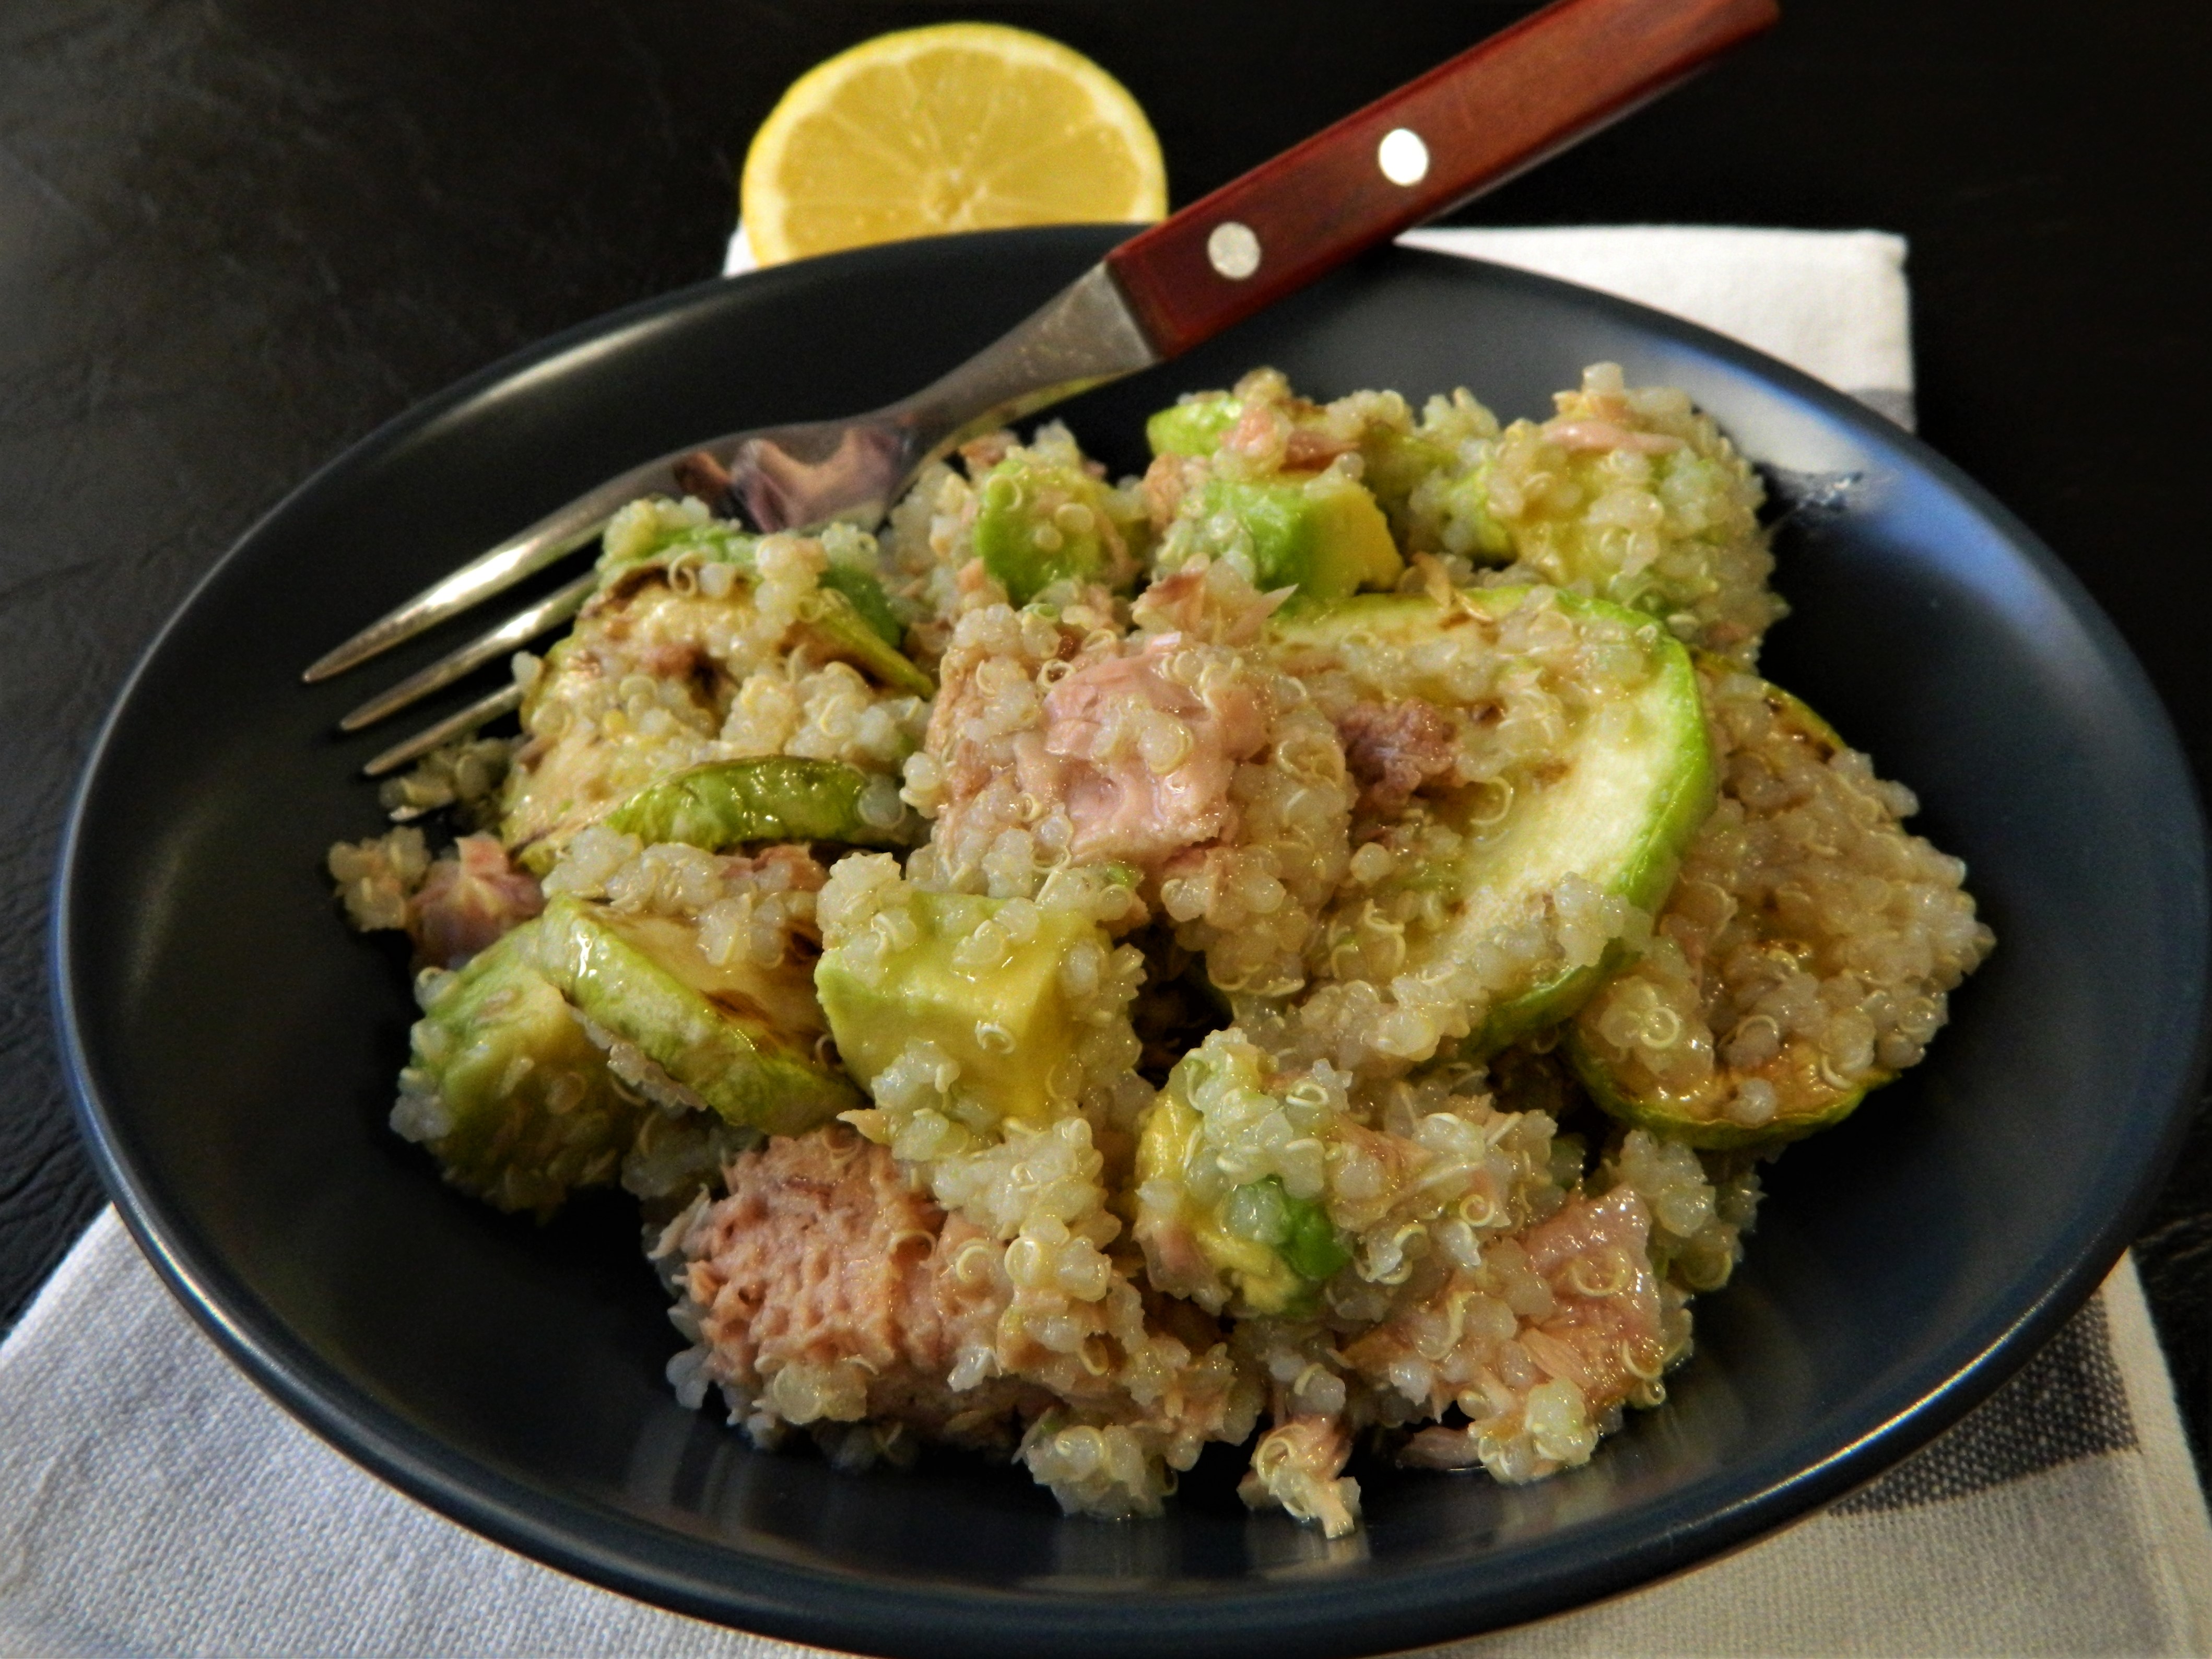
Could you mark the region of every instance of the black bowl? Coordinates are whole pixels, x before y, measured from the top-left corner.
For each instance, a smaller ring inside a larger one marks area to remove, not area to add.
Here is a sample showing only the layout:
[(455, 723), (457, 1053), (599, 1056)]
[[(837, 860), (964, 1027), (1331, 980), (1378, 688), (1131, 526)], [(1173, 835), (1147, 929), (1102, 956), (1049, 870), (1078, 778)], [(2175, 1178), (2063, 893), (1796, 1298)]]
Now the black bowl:
[[(1164, 1519), (1120, 1526), (1065, 1520), (1022, 1474), (948, 1455), (908, 1471), (837, 1475), (811, 1455), (755, 1453), (714, 1416), (681, 1410), (659, 1375), (677, 1346), (623, 1202), (585, 1205), (544, 1229), (460, 1199), (383, 1125), (411, 1010), (397, 962), (340, 925), (319, 869), (327, 844), (375, 828), (374, 797), (354, 770), (380, 739), (331, 736), (366, 679), (302, 690), (301, 664), (472, 551), (638, 458), (723, 429), (872, 407), (958, 361), (1101, 253), (1115, 233), (1072, 228), (890, 246), (692, 289), (585, 327), (490, 370), (387, 427), (324, 471), (254, 529), (203, 584), (144, 659), (100, 740), (70, 824), (54, 932), (59, 1015), (85, 1128), (122, 1212), (173, 1288), (249, 1374), (315, 1430), (383, 1477), (467, 1525), (558, 1566), (675, 1609), (842, 1648), (905, 1655), (1343, 1654), (1413, 1645), (1544, 1614), (1680, 1569), (1827, 1502), (1923, 1442), (1988, 1393), (2082, 1301), (2124, 1245), (2176, 1141), (2197, 1061), (2206, 951), (2204, 848), (2184, 761), (2143, 675), (2080, 587), (2023, 527), (1950, 466), (1879, 417), (1790, 369), (1695, 327), (1546, 279), (1427, 254), (1383, 252), (1178, 363), (1087, 396), (1065, 416), (1112, 463), (1138, 465), (1141, 416), (1176, 393), (1273, 362), (1310, 393), (1471, 386), (1506, 416), (1539, 412), (1593, 360), (1687, 389), (1808, 504), (1784, 531), (1778, 584), (1797, 611), (1775, 634), (1768, 668), (1922, 794), (1924, 832), (1963, 856), (2000, 943), (1923, 1068), (1772, 1170), (1768, 1206), (1737, 1284), (1700, 1306), (1699, 1349), (1662, 1411), (1640, 1415), (1585, 1468), (1539, 1486), (1366, 1470), (1366, 1529), (1334, 1545), (1234, 1501), (1234, 1457), (1209, 1455)], [(428, 659), (449, 638), (420, 642), (387, 672)]]

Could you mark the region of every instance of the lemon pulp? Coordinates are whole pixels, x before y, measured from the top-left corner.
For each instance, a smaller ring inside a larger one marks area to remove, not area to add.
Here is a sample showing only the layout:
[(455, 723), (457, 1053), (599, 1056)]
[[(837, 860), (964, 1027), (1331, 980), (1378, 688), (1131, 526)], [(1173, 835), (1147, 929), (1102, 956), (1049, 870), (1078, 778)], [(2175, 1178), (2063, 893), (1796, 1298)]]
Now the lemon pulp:
[(741, 171), (740, 210), (753, 255), (763, 265), (866, 244), (974, 229), (1042, 224), (1158, 220), (1166, 210), (1165, 174), (1157, 139), (1137, 102), (1111, 76), (1075, 51), (1030, 32), (992, 24), (951, 23), (888, 33), (864, 42), (818, 65), (789, 88), (755, 137)]

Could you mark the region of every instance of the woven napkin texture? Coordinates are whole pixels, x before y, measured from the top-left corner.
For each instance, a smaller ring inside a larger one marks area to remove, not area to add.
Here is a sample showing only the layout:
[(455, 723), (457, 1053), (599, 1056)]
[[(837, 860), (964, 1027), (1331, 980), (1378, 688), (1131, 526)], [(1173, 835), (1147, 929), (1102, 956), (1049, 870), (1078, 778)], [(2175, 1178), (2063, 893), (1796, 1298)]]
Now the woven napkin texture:
[[(681, 1618), (594, 1588), (479, 1539), (378, 1482), (301, 1428), (237, 1372), (173, 1301), (110, 1211), (87, 1232), (0, 1351), (0, 1655), (628, 1655), (801, 1659), (816, 1651)], [(1760, 1544), (1661, 1585), (1540, 1624), (1430, 1650), (1429, 1659), (1520, 1659), (1522, 1655), (2212, 1654), (2212, 1534), (2132, 1265), (2124, 1259), (2093, 1302), (2012, 1382), (1930, 1447), (1828, 1511)], [(1421, 232), (1421, 243), (1559, 275), (1663, 307), (1732, 334), (1909, 421), (1911, 383), (1903, 242), (1881, 234), (1632, 227), (1625, 229)]]

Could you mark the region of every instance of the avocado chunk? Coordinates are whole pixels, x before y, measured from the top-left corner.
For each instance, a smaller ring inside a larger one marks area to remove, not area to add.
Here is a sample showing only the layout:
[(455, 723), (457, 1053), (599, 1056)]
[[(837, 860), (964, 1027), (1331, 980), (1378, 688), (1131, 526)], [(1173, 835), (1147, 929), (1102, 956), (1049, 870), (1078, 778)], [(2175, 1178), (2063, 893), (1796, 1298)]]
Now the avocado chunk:
[[(1502, 818), (1476, 818), (1477, 802), (1449, 795), (1424, 809), (1459, 832), (1459, 851), (1448, 859), (1410, 859), (1358, 902), (1384, 900), (1401, 889), (1429, 890), (1428, 909), (1441, 923), (1407, 930), (1397, 975), (1443, 974), (1531, 918), (1549, 913), (1570, 882), (1650, 913), (1667, 901), (1684, 850), (1707, 817), (1715, 799), (1715, 766), (1693, 664), (1683, 647), (1647, 618), (1603, 602), (1561, 593), (1547, 596), (1573, 623), (1610, 623), (1614, 643), (1642, 653), (1649, 672), (1626, 690), (1579, 708), (1548, 764), (1512, 792)], [(1427, 594), (1367, 595), (1277, 621), (1274, 633), (1294, 662), (1316, 667), (1340, 659), (1348, 646), (1412, 663), (1455, 627), (1483, 627), (1532, 600), (1531, 589), (1456, 590), (1447, 605)], [(1530, 969), (1521, 985), (1493, 994), (1484, 1022), (1460, 1045), (1460, 1058), (1477, 1060), (1573, 1012), (1620, 964), (1618, 943), (1600, 962)], [(1346, 923), (1340, 915), (1326, 921), (1323, 952), (1334, 950)], [(1447, 703), (1454, 693), (1442, 677), (1422, 694)]]
[[(1490, 507), (1491, 445), (1453, 443), (1433, 431), (1426, 419), (1422, 427), (1408, 433), (1378, 426), (1367, 432), (1360, 446), (1367, 465), (1364, 477), (1408, 551), (1459, 555), (1479, 565), (1507, 563), (1513, 554), (1511, 539)], [(1455, 413), (1449, 406), (1431, 417), (1450, 421)]]
[(1960, 885), (1963, 868), (1903, 830), (1896, 799), (1815, 712), (1783, 690), (1706, 657), (1699, 664), (1716, 727), (1729, 747), (1722, 807), (1686, 853), (1682, 894), (1662, 914), (1653, 948), (1602, 988), (1569, 1028), (1563, 1050), (1593, 1099), (1615, 1117), (1702, 1150), (1774, 1146), (1836, 1124), (1914, 1060), (1944, 1018), (1946, 994), (1994, 943)]
[(553, 897), (538, 924), (532, 954), (541, 972), (595, 1027), (634, 1047), (672, 1080), (732, 1125), (782, 1135), (798, 1134), (863, 1102), (844, 1075), (815, 1058), (825, 1026), (804, 964), (787, 962), (766, 969), (743, 958), (724, 966), (708, 958), (691, 925), (667, 916), (627, 914), (564, 895)]
[(508, 933), (428, 992), (423, 1018), (412, 1028), (410, 1063), (403, 1072), (391, 1125), (402, 1137), (428, 1145), (451, 1183), (507, 1211), (550, 1215), (574, 1188), (611, 1183), (648, 1109), (617, 1089), (600, 1049), (592, 1042), (565, 1000), (534, 966), (537, 921)]
[(1361, 484), (1334, 470), (1311, 474), (1285, 474), (1267, 481), (1208, 480), (1186, 510), (1208, 526), (1205, 539), (1248, 546), (1255, 585), (1264, 591), (1295, 586), (1303, 603), (1338, 600), (1364, 587), (1382, 588), (1393, 585), (1404, 568), (1385, 518), (1372, 496)]
[(842, 763), (787, 757), (761, 757), (694, 767), (646, 787), (606, 816), (605, 824), (650, 845), (678, 842), (716, 853), (754, 842), (824, 842), (868, 848), (909, 847), (922, 839), (925, 827), (899, 798), (896, 781), (884, 775), (866, 773)]
[(1279, 1177), (1271, 1176), (1260, 1182), (1249, 1184), (1232, 1194), (1228, 1221), (1233, 1229), (1241, 1224), (1240, 1201), (1254, 1212), (1252, 1236), (1273, 1245), (1285, 1261), (1304, 1279), (1316, 1283), (1325, 1281), (1352, 1261), (1352, 1252), (1320, 1201), (1292, 1200), (1285, 1194)]
[(1227, 392), (1207, 392), (1188, 398), (1149, 416), (1145, 428), (1152, 453), (1199, 457), (1212, 454), (1218, 447), (1223, 436), (1243, 415), (1242, 400)]
[(1083, 1033), (1062, 970), (1073, 953), (1088, 946), (1103, 963), (1109, 946), (1102, 928), (1071, 911), (1046, 908), (972, 895), (913, 893), (903, 908), (902, 943), (866, 959), (850, 945), (826, 951), (816, 969), (815, 984), (842, 1059), (853, 1075), (869, 1086), (918, 1045), (928, 1044), (958, 1069), (951, 1091), (969, 1129), (987, 1129), (1006, 1119), (1040, 1124), (1062, 1115), (1070, 1103), (1054, 1084)]
[(1004, 586), (1012, 604), (1024, 606), (1051, 585), (1066, 580), (1102, 582), (1110, 586), (1123, 586), (1136, 569), (1129, 545), (1139, 527), (1133, 515), (1118, 512), (1105, 485), (1085, 469), (1072, 445), (1013, 450), (978, 480), (973, 546), (987, 573)]
[[(1294, 1197), (1279, 1173), (1237, 1183), (1224, 1170), (1200, 1097), (1237, 1111), (1267, 1095), (1259, 1051), (1231, 1033), (1219, 1033), (1183, 1059), (1140, 1121), (1136, 1171), (1136, 1237), (1147, 1251), (1156, 1285), (1198, 1301), (1212, 1311), (1266, 1316), (1299, 1315), (1312, 1310), (1319, 1285), (1352, 1261), (1352, 1253), (1319, 1195)], [(1194, 1246), (1203, 1268), (1188, 1258)]]

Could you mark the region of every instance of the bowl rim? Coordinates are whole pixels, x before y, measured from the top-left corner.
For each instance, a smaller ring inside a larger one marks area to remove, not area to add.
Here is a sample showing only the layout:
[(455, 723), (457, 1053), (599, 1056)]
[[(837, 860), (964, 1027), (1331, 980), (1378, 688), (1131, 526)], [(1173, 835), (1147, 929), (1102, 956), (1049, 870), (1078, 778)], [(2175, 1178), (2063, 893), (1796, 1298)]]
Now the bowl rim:
[[(2198, 948), (2186, 993), (2196, 1016), (2160, 1137), (2143, 1151), (2124, 1200), (2067, 1249), (2057, 1273), (2028, 1303), (1975, 1327), (1947, 1349), (1933, 1384), (1903, 1378), (1882, 1396), (1877, 1421), (1808, 1466), (1782, 1455), (1699, 1478), (1662, 1500), (1674, 1525), (1603, 1520), (1568, 1536), (1500, 1545), (1448, 1567), (1327, 1583), (1212, 1584), (1202, 1600), (885, 1583), (789, 1561), (770, 1560), (662, 1528), (642, 1550), (640, 1522), (456, 1452), (347, 1382), (242, 1285), (134, 1163), (115, 1103), (103, 1095), (76, 1002), (77, 883), (90, 799), (150, 668), (207, 593), (295, 505), (502, 383), (637, 331), (672, 326), (744, 284), (755, 295), (836, 284), (843, 275), (947, 257), (953, 244), (1031, 242), (1044, 254), (1101, 253), (1130, 228), (1086, 226), (983, 233), (885, 245), (699, 283), (592, 318), (507, 355), (394, 416), (324, 464), (254, 521), (191, 588), (137, 659), (92, 742), (68, 810), (48, 915), (52, 1005), (75, 1117), (106, 1192), (160, 1279), (223, 1352), (295, 1419), (353, 1462), (449, 1519), (564, 1572), (667, 1609), (770, 1636), (878, 1653), (1171, 1655), (1202, 1641), (1223, 1653), (1322, 1655), (1395, 1650), (1535, 1620), (1630, 1592), (1745, 1547), (1862, 1486), (1954, 1424), (2009, 1376), (2087, 1300), (2135, 1235), (2179, 1149), (2211, 1047), (2204, 811), (2171, 719), (2133, 653), (2081, 583), (2017, 516), (1922, 441), (1844, 393), (1724, 335), (1628, 301), (1512, 267), (1409, 247), (1379, 250), (1364, 258), (1479, 271), (1487, 283), (1545, 292), (1732, 365), (1898, 453), (1990, 523), (2075, 619), (2175, 789), (2177, 858), (2195, 874), (2185, 921)], [(1537, 1580), (1499, 1589), (1521, 1561), (1565, 1557)]]

